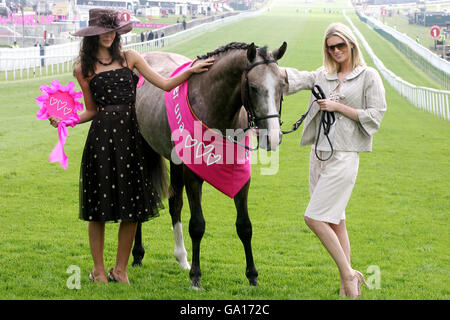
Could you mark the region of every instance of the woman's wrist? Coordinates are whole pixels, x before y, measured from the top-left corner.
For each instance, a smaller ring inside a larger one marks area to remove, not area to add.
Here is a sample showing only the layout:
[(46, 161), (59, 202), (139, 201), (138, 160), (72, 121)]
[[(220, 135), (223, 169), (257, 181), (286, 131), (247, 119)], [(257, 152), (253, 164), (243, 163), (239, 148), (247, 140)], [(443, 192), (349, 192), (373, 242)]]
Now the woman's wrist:
[(340, 113), (348, 118), (352, 119), (352, 120), (360, 122), (357, 114), (357, 110), (353, 108), (348, 106), (341, 103), (337, 103), (336, 110), (336, 111)]
[(76, 124), (80, 124), (91, 121), (95, 116), (98, 113), (96, 112), (89, 112), (87, 109), (86, 111), (80, 114), (79, 117), (79, 122)]
[(346, 112), (345, 111), (345, 107), (347, 107), (341, 103), (337, 102), (336, 103), (336, 107), (335, 107), (337, 112), (342, 113)]

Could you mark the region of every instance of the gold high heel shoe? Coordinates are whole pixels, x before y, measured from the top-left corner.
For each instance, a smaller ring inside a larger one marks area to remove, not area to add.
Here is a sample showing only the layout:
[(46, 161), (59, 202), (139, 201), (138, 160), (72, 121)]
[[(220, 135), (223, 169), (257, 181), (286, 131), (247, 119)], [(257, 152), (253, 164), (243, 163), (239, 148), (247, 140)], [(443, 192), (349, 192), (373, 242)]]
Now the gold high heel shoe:
[(111, 282), (118, 282), (118, 280), (114, 277), (113, 272), (113, 268), (111, 268), (108, 274), (108, 280)]
[(100, 280), (100, 276), (98, 277), (97, 278), (94, 274), (94, 271), (92, 271), (89, 275), (89, 281), (94, 282), (102, 282), (106, 283), (109, 281)]
[(117, 276), (116, 277), (113, 273), (114, 268), (111, 268), (108, 274), (108, 278), (110, 282), (116, 282), (125, 283), (129, 285), (130, 285), (130, 283), (127, 276), (125, 280), (122, 279), (121, 281)]
[[(344, 281), (343, 283), (344, 285), (343, 290), (341, 289), (340, 293), (343, 291), (347, 297), (354, 298), (359, 298), (361, 295), (361, 283), (364, 283), (367, 287), (367, 283), (364, 278), (364, 277), (360, 271), (354, 270), (355, 272), (351, 280)], [(355, 281), (356, 283), (356, 292), (353, 292), (355, 288)], [(349, 284), (350, 281), (351, 285), (349, 286), (345, 286), (345, 284)]]
[(365, 279), (363, 275), (360, 271), (356, 270), (355, 270), (357, 278), (358, 278), (358, 291), (360, 296), (361, 294), (361, 283), (362, 283), (367, 287), (365, 288), (369, 288), (368, 284)]

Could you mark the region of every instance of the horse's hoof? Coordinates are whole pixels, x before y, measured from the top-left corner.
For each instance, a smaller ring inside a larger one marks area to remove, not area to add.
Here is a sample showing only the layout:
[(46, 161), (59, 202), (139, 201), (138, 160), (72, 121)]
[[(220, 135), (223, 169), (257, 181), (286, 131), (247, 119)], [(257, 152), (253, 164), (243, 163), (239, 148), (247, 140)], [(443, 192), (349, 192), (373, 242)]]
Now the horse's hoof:
[(142, 265), (142, 259), (134, 259), (133, 264), (132, 262), (132, 267), (141, 267)]
[(259, 286), (259, 284), (257, 280), (258, 279), (249, 279), (249, 284), (252, 286)]
[(192, 289), (197, 290), (201, 290), (201, 286), (200, 279), (196, 280), (192, 280), (191, 287)]
[(184, 270), (190, 270), (191, 266), (190, 265), (187, 261), (183, 262), (178, 261), (180, 267)]
[(250, 269), (247, 269), (246, 272), (246, 276), (249, 281), (249, 284), (252, 286), (258, 286), (258, 273), (256, 269), (254, 268)]

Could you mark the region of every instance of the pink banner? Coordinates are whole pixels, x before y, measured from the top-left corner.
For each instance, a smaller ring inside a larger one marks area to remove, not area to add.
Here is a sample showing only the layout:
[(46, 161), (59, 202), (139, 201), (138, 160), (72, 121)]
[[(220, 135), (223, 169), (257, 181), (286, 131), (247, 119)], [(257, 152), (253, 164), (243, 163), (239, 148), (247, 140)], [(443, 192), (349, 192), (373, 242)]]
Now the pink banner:
[(169, 24), (149, 24), (137, 23), (133, 23), (133, 27), (138, 28), (143, 28), (158, 29), (166, 26)]
[[(221, 192), (232, 198), (237, 194), (248, 181), (251, 175), (251, 153), (246, 150), (241, 146), (235, 144), (229, 141), (215, 131), (209, 128), (194, 115), (190, 107), (188, 99), (188, 80), (183, 83), (169, 92), (165, 92), (166, 111), (177, 155), (183, 162), (190, 169)], [(182, 72), (193, 64), (193, 62), (187, 62), (174, 71), (173, 76)], [(249, 144), (249, 137), (246, 136), (241, 143)]]
[(35, 14), (25, 15), (23, 18), (22, 15), (16, 15), (14, 12), (13, 15), (8, 15), (8, 17), (0, 17), (0, 24), (9, 24), (22, 25), (22, 23), (26, 25), (49, 25), (53, 22), (58, 21), (63, 21), (67, 19), (64, 16), (60, 18), (58, 16), (48, 15), (42, 15), (38, 16), (35, 12)]

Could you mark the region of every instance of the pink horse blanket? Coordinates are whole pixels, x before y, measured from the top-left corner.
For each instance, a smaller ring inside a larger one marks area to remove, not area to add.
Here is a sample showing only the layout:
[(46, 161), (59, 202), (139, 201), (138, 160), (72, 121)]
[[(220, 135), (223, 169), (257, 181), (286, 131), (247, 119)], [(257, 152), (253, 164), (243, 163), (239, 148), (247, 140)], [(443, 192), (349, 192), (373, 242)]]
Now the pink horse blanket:
[[(188, 80), (182, 84), (169, 92), (165, 92), (165, 98), (167, 115), (172, 134), (172, 139), (175, 145), (175, 151), (184, 164), (204, 180), (229, 197), (233, 198), (249, 180), (251, 175), (251, 165), (250, 163), (251, 153), (242, 146), (233, 143), (223, 137), (218, 131), (210, 129), (200, 120), (196, 117), (189, 103), (188, 94)], [(171, 76), (172, 77), (182, 72), (193, 64), (193, 62), (188, 62), (176, 69)], [(242, 142), (249, 146), (249, 139), (247, 135)]]

